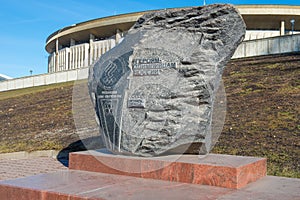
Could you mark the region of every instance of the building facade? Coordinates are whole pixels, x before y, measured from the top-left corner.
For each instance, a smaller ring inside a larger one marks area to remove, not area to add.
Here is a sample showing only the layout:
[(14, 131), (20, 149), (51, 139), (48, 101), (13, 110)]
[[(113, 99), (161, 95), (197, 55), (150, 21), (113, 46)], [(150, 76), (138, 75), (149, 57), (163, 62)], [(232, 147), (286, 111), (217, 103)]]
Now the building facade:
[[(46, 50), (49, 54), (48, 65), (48, 72), (50, 73), (85, 68), (91, 65), (103, 54), (118, 44), (126, 34), (126, 33), (138, 18), (149, 11), (132, 13), (101, 18), (84, 22), (63, 28), (55, 32), (48, 37), (46, 43)], [(241, 6), (236, 6), (245, 21), (247, 28), (246, 35), (244, 41), (256, 40), (266, 38), (283, 36), (296, 34), (300, 34), (300, 6), (266, 5), (239, 5)]]

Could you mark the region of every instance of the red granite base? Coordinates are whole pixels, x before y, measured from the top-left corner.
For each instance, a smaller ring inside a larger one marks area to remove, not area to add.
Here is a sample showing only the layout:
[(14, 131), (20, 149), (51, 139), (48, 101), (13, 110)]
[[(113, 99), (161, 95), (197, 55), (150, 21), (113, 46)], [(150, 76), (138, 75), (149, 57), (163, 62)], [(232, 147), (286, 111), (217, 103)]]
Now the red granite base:
[(174, 155), (158, 157), (145, 158), (114, 155), (101, 151), (87, 151), (83, 152), (70, 153), (69, 164), (69, 169), (104, 173), (122, 175), (144, 178), (156, 179), (170, 181), (215, 186), (238, 189), (265, 176), (266, 176), (266, 158), (247, 157), (215, 154), (210, 154), (203, 158), (200, 158), (196, 155), (186, 155), (178, 156)]
[(139, 200), (168, 199), (172, 200), (177, 199), (201, 199), (205, 200), (212, 199), (217, 199), (224, 195), (229, 194), (236, 190), (226, 188), (206, 186), (202, 185), (188, 184), (164, 181), (149, 179), (145, 179), (127, 176), (80, 171), (68, 170), (69, 171), (64, 171), (40, 175), (12, 180), (0, 181), (0, 199), (3, 200), (65, 200), (118, 200), (122, 199)]
[(29, 177), (11, 180), (0, 181), (0, 199), (3, 200), (118, 200), (122, 199), (139, 200), (151, 200), (155, 199), (174, 200), (180, 200), (184, 199), (193, 200), (211, 200), (216, 199), (229, 200), (256, 199), (273, 200), (278, 199), (291, 200), (300, 199), (299, 188), (300, 190), (300, 179), (293, 179), (281, 177), (275, 177), (267, 176), (238, 190), (234, 189), (204, 185), (192, 184), (139, 178), (128, 176), (73, 170), (68, 170), (46, 174), (42, 174)]

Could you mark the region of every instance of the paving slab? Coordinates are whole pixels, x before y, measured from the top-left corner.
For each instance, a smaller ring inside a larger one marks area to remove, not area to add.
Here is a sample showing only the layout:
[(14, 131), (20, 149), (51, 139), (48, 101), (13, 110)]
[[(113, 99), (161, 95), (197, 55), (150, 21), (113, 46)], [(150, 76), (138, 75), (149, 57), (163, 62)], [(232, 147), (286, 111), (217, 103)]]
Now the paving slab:
[(5, 180), (18, 178), (35, 175), (37, 174), (55, 172), (61, 170), (66, 170), (67, 168), (56, 159), (55, 158), (43, 157), (37, 157), (39, 158), (19, 159), (0, 159), (0, 180)]
[(281, 177), (271, 176), (267, 176), (255, 182), (250, 184), (244, 188), (241, 189), (234, 192), (229, 193), (221, 197), (220, 200), (235, 200), (239, 199), (248, 200), (290, 200), (300, 200), (300, 179)]
[(86, 198), (91, 199), (157, 199), (161, 198), (164, 199), (215, 199), (234, 190), (224, 188), (204, 186), (189, 184), (139, 178), (127, 176), (98, 173), (93, 172), (73, 171), (71, 170), (35, 176), (19, 179), (0, 182), (0, 199), (5, 199), (10, 200), (15, 198), (22, 194), (24, 200), (31, 199), (41, 199), (41, 197), (46, 197), (45, 200), (51, 200), (56, 198), (65, 199), (72, 197), (82, 199)]
[(81, 200), (85, 199), (98, 200), (104, 200), (129, 199), (133, 200), (164, 199), (196, 199), (201, 200), (220, 199), (227, 200), (254, 199), (275, 200), (279, 199), (290, 200), (300, 199), (300, 180), (288, 178), (267, 176), (254, 183), (252, 183), (241, 189), (232, 189), (212, 186), (182, 183), (148, 179), (127, 176), (74, 170), (67, 170), (51, 173), (38, 175), (34, 176), (11, 180), (0, 181), (0, 199), (10, 200), (14, 200), (21, 196), (23, 200), (55, 200), (68, 200), (72, 199)]

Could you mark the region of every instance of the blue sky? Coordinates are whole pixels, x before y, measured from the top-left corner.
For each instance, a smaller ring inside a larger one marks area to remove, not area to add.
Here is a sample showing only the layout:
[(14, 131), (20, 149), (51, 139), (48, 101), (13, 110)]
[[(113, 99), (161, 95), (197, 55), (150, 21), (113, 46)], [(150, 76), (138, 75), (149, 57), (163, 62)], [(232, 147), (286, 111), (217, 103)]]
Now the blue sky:
[[(0, 74), (4, 74), (16, 78), (30, 75), (30, 70), (32, 70), (34, 75), (37, 74), (47, 73), (47, 66), (48, 54), (45, 50), (45, 42), (47, 37), (55, 31), (66, 26), (93, 19), (118, 14), (147, 10), (165, 8), (193, 6), (198, 6), (203, 5), (203, 0), (112, 0), (36, 0), (0, 0)], [(300, 5), (299, 0), (284, 0), (279, 1), (263, 0), (259, 1), (255, 0), (246, 0), (242, 1), (234, 0), (222, 1), (206, 0), (206, 4), (218, 3), (245, 4), (277, 4)]]

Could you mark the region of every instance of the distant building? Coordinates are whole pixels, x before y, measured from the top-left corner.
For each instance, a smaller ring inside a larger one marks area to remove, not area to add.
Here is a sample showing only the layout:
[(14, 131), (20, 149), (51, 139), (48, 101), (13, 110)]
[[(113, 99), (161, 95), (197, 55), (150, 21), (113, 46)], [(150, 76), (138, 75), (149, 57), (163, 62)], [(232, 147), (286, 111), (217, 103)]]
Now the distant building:
[[(118, 44), (138, 18), (149, 11), (133, 13), (119, 15), (96, 19), (72, 25), (61, 29), (55, 32), (48, 37), (46, 43), (46, 50), (49, 54), (48, 67), (48, 72), (52, 73), (53, 72), (65, 71), (87, 67), (94, 63), (100, 56)], [(300, 33), (300, 6), (274, 5), (238, 5), (237, 8), (241, 14), (247, 26), (245, 41), (255, 40), (265, 38), (275, 37)]]
[(11, 77), (1, 74), (0, 75), (0, 82), (3, 81), (10, 79), (13, 79)]

